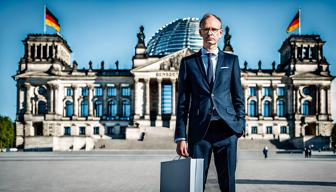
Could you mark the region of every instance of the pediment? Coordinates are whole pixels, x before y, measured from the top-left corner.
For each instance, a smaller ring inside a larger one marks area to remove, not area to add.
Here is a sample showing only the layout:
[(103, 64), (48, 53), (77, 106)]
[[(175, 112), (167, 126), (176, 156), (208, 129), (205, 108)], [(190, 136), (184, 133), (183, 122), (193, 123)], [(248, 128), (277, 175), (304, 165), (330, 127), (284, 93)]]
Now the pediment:
[(159, 71), (178, 71), (179, 69), (180, 63), (182, 58), (190, 55), (196, 52), (194, 52), (194, 51), (189, 48), (186, 48), (173, 53), (159, 59), (158, 61), (142, 66), (132, 69), (131, 72), (140, 72)]

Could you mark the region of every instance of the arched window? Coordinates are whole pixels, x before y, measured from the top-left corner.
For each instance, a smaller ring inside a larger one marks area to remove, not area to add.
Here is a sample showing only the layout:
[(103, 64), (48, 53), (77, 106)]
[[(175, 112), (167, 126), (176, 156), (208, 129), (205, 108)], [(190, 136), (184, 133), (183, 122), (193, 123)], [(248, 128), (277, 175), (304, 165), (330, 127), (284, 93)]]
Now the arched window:
[(310, 115), (311, 113), (311, 102), (306, 100), (307, 101), (304, 101), (302, 109), (302, 114), (305, 115)]
[(130, 104), (128, 100), (124, 100), (123, 102), (122, 100), (122, 116), (125, 117), (129, 117), (130, 115)]
[(65, 105), (66, 117), (70, 117), (73, 116), (73, 103), (70, 101), (66, 101)]
[(116, 101), (112, 100), (108, 102), (108, 116), (111, 117), (115, 117), (117, 114), (117, 105)]
[(43, 101), (39, 101), (38, 104), (38, 115), (41, 115), (46, 114), (47, 110), (46, 112), (46, 102)]
[(95, 110), (95, 116), (97, 117), (101, 117), (102, 115), (102, 101), (98, 100), (95, 102), (95, 108), (94, 106)]
[(87, 117), (88, 115), (88, 101), (87, 100), (83, 100), (81, 103), (81, 116), (83, 117)]
[(283, 100), (279, 100), (277, 104), (277, 113), (279, 117), (284, 117), (285, 115), (285, 104)]
[(270, 117), (271, 113), (271, 102), (269, 101), (265, 101), (264, 103), (264, 107), (262, 108), (264, 108), (263, 113), (264, 111), (263, 116), (266, 117)]
[(256, 117), (256, 112), (257, 106), (256, 105), (256, 101), (253, 100), (249, 102), (249, 116), (252, 117)]

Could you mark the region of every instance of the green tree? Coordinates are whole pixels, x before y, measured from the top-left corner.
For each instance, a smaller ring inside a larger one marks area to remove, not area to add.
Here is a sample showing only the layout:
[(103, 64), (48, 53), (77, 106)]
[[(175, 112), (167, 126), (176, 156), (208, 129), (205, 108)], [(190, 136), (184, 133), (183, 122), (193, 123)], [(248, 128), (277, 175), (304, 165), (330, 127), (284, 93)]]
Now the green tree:
[(336, 147), (336, 124), (334, 124), (334, 125), (331, 132), (331, 137), (332, 147)]
[(0, 116), (0, 148), (9, 148), (13, 146), (15, 137), (14, 126), (10, 118), (5, 116)]

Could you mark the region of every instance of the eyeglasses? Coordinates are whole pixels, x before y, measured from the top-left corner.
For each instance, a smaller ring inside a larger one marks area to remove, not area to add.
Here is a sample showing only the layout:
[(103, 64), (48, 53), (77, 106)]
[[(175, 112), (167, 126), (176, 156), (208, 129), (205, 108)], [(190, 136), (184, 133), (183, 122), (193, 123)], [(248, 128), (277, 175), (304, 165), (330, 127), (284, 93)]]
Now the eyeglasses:
[(212, 28), (202, 28), (200, 29), (202, 33), (208, 33), (210, 31), (214, 33), (216, 33), (220, 31), (222, 29)]

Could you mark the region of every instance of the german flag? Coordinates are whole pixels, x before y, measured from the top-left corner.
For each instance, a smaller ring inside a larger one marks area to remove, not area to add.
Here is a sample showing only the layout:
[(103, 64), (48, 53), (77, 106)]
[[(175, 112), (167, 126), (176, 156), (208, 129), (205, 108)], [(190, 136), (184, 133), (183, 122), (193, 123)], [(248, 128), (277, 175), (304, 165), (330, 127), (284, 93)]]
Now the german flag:
[(290, 32), (296, 29), (300, 26), (300, 17), (299, 10), (287, 28), (287, 32)]
[(60, 30), (60, 26), (57, 18), (50, 12), (48, 8), (46, 8), (45, 13), (45, 21), (46, 25), (47, 25), (54, 28), (58, 33)]

